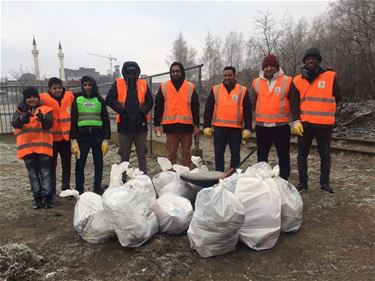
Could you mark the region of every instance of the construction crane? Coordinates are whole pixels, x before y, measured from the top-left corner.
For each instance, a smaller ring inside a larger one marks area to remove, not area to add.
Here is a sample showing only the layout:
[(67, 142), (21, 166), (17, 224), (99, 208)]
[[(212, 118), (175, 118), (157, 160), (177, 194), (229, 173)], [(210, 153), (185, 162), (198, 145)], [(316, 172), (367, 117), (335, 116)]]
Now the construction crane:
[(117, 59), (111, 56), (111, 54), (108, 55), (110, 56), (105, 56), (89, 52), (86, 53), (88, 54), (104, 58), (109, 59), (110, 65), (110, 69), (106, 72), (110, 72), (107, 74), (113, 75), (113, 68), (112, 61), (116, 61)]

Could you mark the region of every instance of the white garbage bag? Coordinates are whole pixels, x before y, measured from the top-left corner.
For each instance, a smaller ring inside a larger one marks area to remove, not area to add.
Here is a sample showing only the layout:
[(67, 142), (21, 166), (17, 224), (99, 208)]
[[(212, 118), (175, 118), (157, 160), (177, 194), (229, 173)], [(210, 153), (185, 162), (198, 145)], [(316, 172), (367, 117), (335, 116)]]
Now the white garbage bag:
[(133, 170), (129, 169), (128, 170), (126, 170), (130, 172), (128, 175), (130, 179), (125, 183), (124, 187), (130, 187), (134, 189), (139, 191), (144, 194), (149, 202), (149, 206), (152, 206), (155, 202), (156, 198), (156, 194), (154, 189), (153, 184), (149, 176), (145, 175), (137, 169), (136, 168), (135, 174)]
[(271, 166), (266, 162), (259, 162), (249, 167), (248, 167), (244, 174), (247, 176), (254, 177), (260, 176), (261, 177), (264, 179), (269, 178), (274, 176), (274, 174)]
[(129, 162), (125, 162), (125, 161), (119, 164), (115, 164), (111, 165), (110, 178), (110, 182), (108, 188), (114, 187), (118, 187), (123, 185), (122, 179), (122, 175), (127, 169), (129, 165)]
[(221, 181), (223, 186), (228, 190), (233, 193), (235, 193), (236, 186), (238, 179), (245, 175), (243, 174), (241, 169), (236, 169), (236, 172), (234, 173), (230, 176), (220, 180)]
[(270, 248), (274, 247), (279, 237), (281, 224), (281, 200), (279, 192), (275, 182), (272, 177), (264, 179), (261, 176), (255, 177), (244, 176), (237, 181), (237, 184), (235, 194), (241, 201), (246, 211), (246, 216), (245, 221), (240, 230), (240, 240), (249, 247), (256, 250), (270, 249)]
[(136, 247), (140, 246), (153, 236), (152, 235), (158, 232), (158, 224), (157, 219), (151, 207), (149, 197), (133, 185), (129, 185), (116, 188), (110, 188), (105, 191), (103, 195), (103, 206), (110, 220), (118, 238), (122, 246), (127, 247)]
[(154, 186), (157, 197), (160, 197), (160, 193), (161, 189), (169, 183), (179, 179), (178, 175), (175, 171), (171, 171), (172, 167), (173, 167), (172, 164), (169, 159), (168, 159), (164, 157), (158, 157), (157, 160), (162, 170), (163, 171), (159, 173), (152, 178), (152, 182)]
[(245, 219), (245, 210), (240, 200), (236, 196), (219, 184), (217, 187), (205, 188), (198, 193), (195, 206), (195, 211), (187, 233), (190, 241), (191, 248), (196, 249), (201, 256), (206, 257), (224, 254), (235, 250), (238, 240), (239, 231)]
[(176, 165), (173, 165), (173, 169), (175, 170), (178, 177), (173, 181), (169, 183), (162, 188), (159, 193), (159, 197), (160, 196), (167, 193), (172, 193), (185, 198), (191, 201), (192, 202), (195, 200), (197, 192), (194, 188), (184, 181), (180, 179), (179, 175), (183, 173), (185, 173), (189, 172), (189, 168), (184, 166), (178, 165), (174, 164)]
[(85, 192), (79, 197), (77, 202), (75, 206), (73, 222), (74, 227), (80, 235), (86, 242), (93, 243), (98, 243), (103, 242), (115, 236), (115, 232), (108, 217), (107, 216), (103, 208), (102, 201), (102, 197), (92, 192)]
[(153, 210), (158, 220), (160, 232), (176, 235), (180, 234), (187, 230), (193, 214), (193, 208), (189, 200), (174, 194), (170, 193), (166, 193), (157, 199), (153, 207)]
[(301, 197), (297, 189), (290, 183), (279, 176), (279, 166), (275, 166), (273, 170), (276, 177), (274, 179), (277, 185), (281, 198), (281, 232), (295, 232), (299, 230), (302, 224), (303, 218), (303, 202)]

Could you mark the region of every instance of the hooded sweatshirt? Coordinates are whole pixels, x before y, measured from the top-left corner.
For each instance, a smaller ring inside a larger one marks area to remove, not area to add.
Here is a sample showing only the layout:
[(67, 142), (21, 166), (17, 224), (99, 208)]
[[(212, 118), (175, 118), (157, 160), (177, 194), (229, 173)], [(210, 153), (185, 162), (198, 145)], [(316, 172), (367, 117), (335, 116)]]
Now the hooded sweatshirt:
[[(193, 125), (178, 123), (173, 124), (163, 125), (163, 131), (166, 133), (193, 133), (194, 129), (194, 126), (199, 127), (199, 101), (198, 94), (194, 88), (191, 99), (191, 109), (193, 120)], [(185, 79), (185, 70), (182, 64), (178, 62), (173, 62), (170, 67), (170, 75), (171, 81), (177, 92), (183, 83)], [(156, 97), (155, 101), (154, 116), (154, 126), (160, 126), (162, 118), (164, 111), (164, 104), (165, 102), (161, 87), (159, 87)], [(172, 78), (171, 72), (172, 66), (178, 65), (181, 70), (181, 77), (176, 80)]]
[[(98, 92), (98, 88), (95, 79), (89, 76), (83, 76), (81, 80), (81, 92), (78, 93), (72, 105), (71, 112), (71, 122), (70, 139), (76, 139), (81, 136), (93, 136), (104, 135), (104, 139), (110, 139), (111, 135), (110, 125), (110, 121), (108, 113), (105, 102)], [(95, 126), (86, 126), (78, 127), (78, 119), (79, 115), (77, 105), (77, 97), (83, 96), (86, 98), (90, 98), (97, 97), (102, 106), (101, 107), (101, 117), (103, 124), (101, 127)], [(92, 85), (92, 89), (91, 93), (86, 93), (83, 88), (83, 82), (89, 80)]]
[(141, 71), (139, 66), (136, 62), (128, 61), (123, 64), (122, 73), (127, 86), (127, 96), (124, 107), (117, 100), (118, 96), (116, 80), (112, 85), (106, 98), (106, 104), (112, 108), (116, 113), (120, 114), (120, 123), (117, 124), (117, 132), (125, 134), (135, 134), (143, 132), (147, 132), (148, 128), (146, 118), (146, 114), (153, 108), (153, 99), (149, 89), (147, 86), (145, 101), (141, 108), (139, 105), (137, 90), (137, 83)]

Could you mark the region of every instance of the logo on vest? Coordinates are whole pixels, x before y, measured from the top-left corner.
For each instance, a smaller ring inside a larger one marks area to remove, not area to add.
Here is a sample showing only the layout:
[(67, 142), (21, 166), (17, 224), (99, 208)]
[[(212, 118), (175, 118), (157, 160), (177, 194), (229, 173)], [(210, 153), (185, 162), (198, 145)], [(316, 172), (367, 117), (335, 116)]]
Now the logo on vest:
[(325, 81), (318, 81), (318, 88), (320, 89), (324, 89), (326, 84)]
[(83, 103), (83, 106), (89, 108), (94, 108), (95, 107), (95, 103), (90, 102), (87, 102)]
[(274, 90), (275, 95), (276, 94), (280, 94), (281, 92), (281, 87), (276, 87)]
[(238, 100), (238, 96), (234, 95), (231, 97), (232, 101), (233, 102), (237, 102)]

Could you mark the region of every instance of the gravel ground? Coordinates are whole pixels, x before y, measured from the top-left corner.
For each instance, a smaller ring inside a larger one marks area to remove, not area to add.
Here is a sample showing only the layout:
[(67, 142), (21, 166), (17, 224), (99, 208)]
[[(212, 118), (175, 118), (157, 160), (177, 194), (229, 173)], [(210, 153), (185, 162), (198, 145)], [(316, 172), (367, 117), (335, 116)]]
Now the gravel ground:
[[(34, 280), (192, 280), (354, 280), (363, 281), (372, 280), (375, 275), (375, 231), (375, 158), (353, 154), (333, 154), (331, 181), (336, 194), (328, 194), (320, 191), (318, 182), (319, 174), (319, 159), (316, 151), (312, 150), (309, 162), (310, 189), (302, 195), (304, 203), (304, 223), (299, 232), (294, 234), (282, 234), (275, 248), (259, 252), (252, 250), (241, 244), (231, 254), (210, 258), (201, 258), (190, 246), (186, 235), (172, 236), (157, 234), (143, 246), (135, 249), (123, 248), (115, 238), (103, 244), (94, 245), (84, 242), (74, 229), (72, 224), (75, 200), (57, 198), (54, 210), (32, 210), (31, 205), (31, 194), (26, 171), (23, 162), (16, 159), (16, 146), (6, 138), (0, 137), (0, 176), (1, 182), (0, 193), (1, 197), (0, 212), (0, 280), (29, 280), (22, 274), (26, 268)], [(109, 183), (110, 164), (119, 162), (116, 145), (111, 145), (110, 150), (105, 158), (104, 185)], [(201, 139), (201, 145), (206, 163), (211, 170), (213, 167), (213, 148), (211, 140)], [(86, 170), (86, 185), (89, 190), (93, 182), (93, 165), (90, 157)], [(297, 176), (296, 163), (296, 150), (291, 151), (292, 165), (291, 183), (296, 183)], [(155, 157), (148, 156), (150, 176), (160, 171)], [(276, 165), (275, 151), (271, 151), (270, 165)], [(244, 168), (255, 163), (255, 154), (245, 163)], [(244, 145), (242, 156), (250, 149), (248, 145)], [(134, 155), (130, 164), (137, 165)], [(13, 271), (6, 271), (12, 265)], [(72, 177), (72, 188), (74, 176), (74, 171)]]

